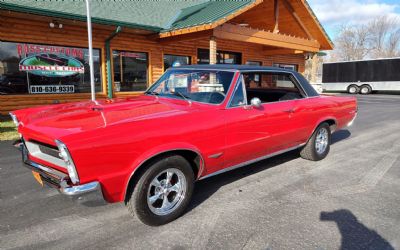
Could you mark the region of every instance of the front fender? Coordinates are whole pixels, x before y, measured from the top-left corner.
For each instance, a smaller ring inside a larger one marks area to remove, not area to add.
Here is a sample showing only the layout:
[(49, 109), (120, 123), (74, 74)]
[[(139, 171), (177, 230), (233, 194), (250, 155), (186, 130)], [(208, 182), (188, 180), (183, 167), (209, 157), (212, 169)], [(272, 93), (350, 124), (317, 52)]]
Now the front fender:
[(201, 159), (199, 172), (197, 177), (201, 176), (201, 175), (205, 168), (204, 164), (204, 159), (198, 148), (188, 143), (182, 142), (176, 142), (174, 143), (169, 143), (160, 145), (152, 148), (143, 153), (138, 157), (136, 157), (130, 165), (130, 171), (129, 169), (130, 174), (125, 178), (124, 183), (125, 190), (122, 193), (121, 201), (125, 199), (126, 193), (130, 180), (137, 170), (141, 168), (148, 160), (161, 154), (170, 152), (178, 150), (186, 150), (194, 152), (199, 155)]

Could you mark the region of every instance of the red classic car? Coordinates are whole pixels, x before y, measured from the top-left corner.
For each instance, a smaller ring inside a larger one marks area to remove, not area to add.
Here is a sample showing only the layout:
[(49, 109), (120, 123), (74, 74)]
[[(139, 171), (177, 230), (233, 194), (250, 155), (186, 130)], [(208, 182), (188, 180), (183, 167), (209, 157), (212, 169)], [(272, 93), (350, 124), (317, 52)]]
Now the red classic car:
[(52, 105), (13, 111), (11, 115), (18, 127), (22, 139), (15, 144), (21, 148), (25, 165), (29, 167), (38, 181), (58, 189), (62, 194), (81, 197), (90, 194), (96, 193), (109, 202), (125, 202), (131, 212), (147, 225), (160, 225), (170, 222), (182, 214), (190, 201), (195, 181), (246, 165), (290, 150), (299, 149), (301, 157), (315, 161), (325, 158), (329, 152), (332, 132), (350, 125), (357, 115), (357, 104), (355, 97), (320, 96), (298, 72), (268, 67), (236, 65), (193, 65), (169, 69), (162, 77), (143, 94), (137, 97)]

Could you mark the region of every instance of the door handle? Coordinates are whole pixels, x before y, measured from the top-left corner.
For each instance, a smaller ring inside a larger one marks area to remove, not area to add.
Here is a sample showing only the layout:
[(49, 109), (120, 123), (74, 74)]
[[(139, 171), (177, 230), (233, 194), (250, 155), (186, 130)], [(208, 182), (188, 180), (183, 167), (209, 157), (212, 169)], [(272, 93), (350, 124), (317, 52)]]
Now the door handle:
[(289, 113), (290, 113), (290, 114), (295, 112), (295, 109), (294, 108), (290, 108), (292, 109), (284, 110), (284, 112)]

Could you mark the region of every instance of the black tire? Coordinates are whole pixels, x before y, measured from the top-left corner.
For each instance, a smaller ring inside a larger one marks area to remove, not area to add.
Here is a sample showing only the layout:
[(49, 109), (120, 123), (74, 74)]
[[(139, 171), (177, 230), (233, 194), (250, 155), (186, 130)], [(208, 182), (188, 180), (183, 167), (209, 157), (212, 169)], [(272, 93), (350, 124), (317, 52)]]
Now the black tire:
[(365, 95), (367, 95), (371, 93), (372, 92), (372, 88), (368, 85), (362, 85), (360, 88), (360, 94)]
[(347, 90), (349, 94), (355, 94), (359, 93), (359, 89), (360, 90), (358, 86), (353, 84), (349, 86), (348, 86)]
[[(151, 163), (146, 172), (144, 172), (135, 186), (131, 196), (128, 199), (127, 206), (132, 215), (137, 217), (142, 223), (152, 226), (159, 226), (171, 222), (183, 214), (191, 199), (194, 186), (194, 174), (190, 164), (184, 157), (177, 155), (170, 155)], [(176, 169), (181, 172), (186, 180), (186, 185), (185, 192), (180, 201), (173, 209), (172, 211), (164, 215), (158, 215), (151, 210), (148, 200), (149, 189), (152, 188), (151, 182), (158, 176), (168, 169)]]
[[(330, 150), (331, 138), (331, 134), (330, 127), (328, 123), (321, 123), (317, 128), (312, 135), (305, 146), (304, 146), (300, 152), (301, 157), (308, 160), (317, 161), (324, 159), (328, 154)], [(325, 130), (327, 133), (327, 144), (323, 152), (319, 152), (318, 153), (316, 144), (317, 138), (317, 136), (321, 130)]]

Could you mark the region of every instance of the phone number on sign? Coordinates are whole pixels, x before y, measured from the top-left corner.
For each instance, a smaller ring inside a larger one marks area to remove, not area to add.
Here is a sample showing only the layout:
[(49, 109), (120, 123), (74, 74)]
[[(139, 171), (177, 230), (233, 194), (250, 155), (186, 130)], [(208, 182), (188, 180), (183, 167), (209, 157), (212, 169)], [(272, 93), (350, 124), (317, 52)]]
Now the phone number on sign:
[(72, 85), (37, 85), (35, 86), (31, 86), (30, 88), (30, 92), (33, 94), (52, 93), (74, 93), (74, 86)]

